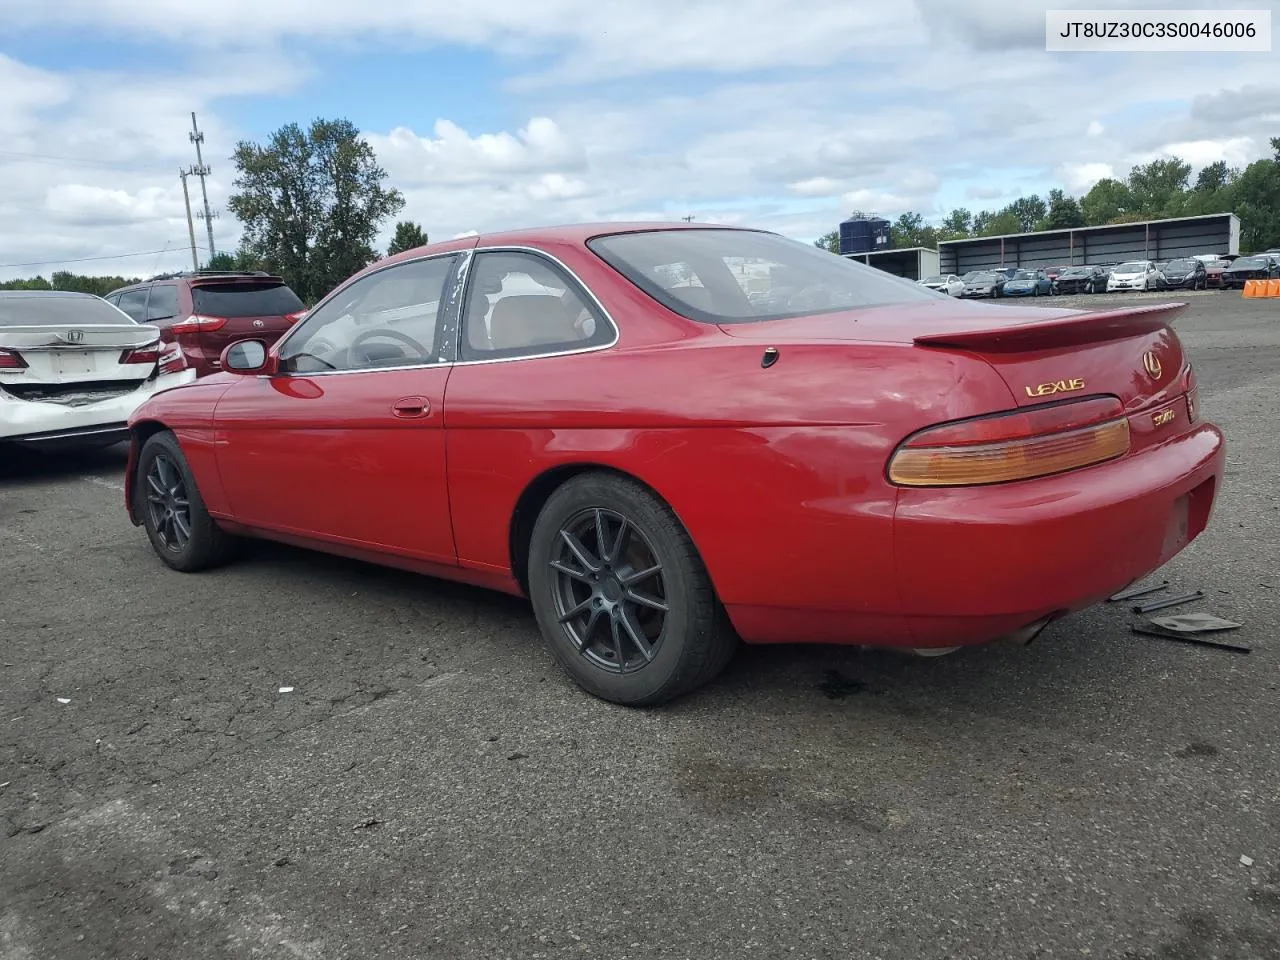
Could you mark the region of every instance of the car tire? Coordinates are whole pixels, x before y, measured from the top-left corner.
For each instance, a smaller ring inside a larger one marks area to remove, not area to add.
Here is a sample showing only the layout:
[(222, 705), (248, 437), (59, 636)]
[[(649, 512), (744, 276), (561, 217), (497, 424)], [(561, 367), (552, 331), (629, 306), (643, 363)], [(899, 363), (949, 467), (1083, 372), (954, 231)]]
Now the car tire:
[(153, 549), (163, 562), (173, 569), (184, 572), (194, 572), (218, 566), (233, 557), (238, 540), (221, 529), (207, 511), (187, 461), (175, 436), (169, 430), (150, 436), (140, 451), (134, 491), (134, 499)]
[(738, 642), (693, 541), (670, 507), (640, 483), (617, 475), (595, 472), (573, 477), (551, 495), (536, 520), (529, 548), (529, 593), (540, 631), (553, 657), (583, 689), (609, 702), (638, 707), (660, 704), (703, 685), (719, 674), (731, 659)]

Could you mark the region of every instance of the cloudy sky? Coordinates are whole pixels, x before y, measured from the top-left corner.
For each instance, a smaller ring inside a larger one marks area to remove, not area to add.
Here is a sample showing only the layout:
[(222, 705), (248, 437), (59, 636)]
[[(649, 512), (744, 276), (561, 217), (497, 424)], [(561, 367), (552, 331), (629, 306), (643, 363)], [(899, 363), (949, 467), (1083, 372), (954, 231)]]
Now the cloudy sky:
[[(195, 161), (188, 133), (193, 109), (205, 133), (217, 247), (234, 247), (239, 229), (224, 207), (235, 174), (228, 158), (238, 138), (261, 139), (284, 122), (347, 117), (363, 130), (408, 202), (405, 212), (437, 238), (492, 228), (595, 219), (682, 217), (748, 223), (807, 239), (828, 231), (854, 207), (892, 216), (913, 209), (934, 220), (956, 205), (978, 210), (1057, 185), (1079, 194), (1097, 179), (1172, 152), (1199, 166), (1221, 158), (1238, 165), (1269, 154), (1268, 137), (1280, 135), (1280, 54), (1046, 54), (1044, 9), (1120, 5), (1036, 0), (696, 0), (225, 0), (203, 5), (179, 0), (0, 0), (0, 279), (68, 268), (87, 273), (144, 274), (190, 264), (178, 169)], [(1126, 7), (1275, 8), (1274, 0), (1131, 2)]]

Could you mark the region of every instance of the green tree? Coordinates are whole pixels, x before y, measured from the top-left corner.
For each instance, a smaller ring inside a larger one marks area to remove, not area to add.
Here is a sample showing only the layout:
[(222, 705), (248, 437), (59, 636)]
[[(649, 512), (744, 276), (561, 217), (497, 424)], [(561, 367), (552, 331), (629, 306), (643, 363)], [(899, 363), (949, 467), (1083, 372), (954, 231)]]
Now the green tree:
[(891, 227), (891, 246), (895, 249), (906, 249), (916, 247), (936, 248), (938, 240), (938, 230), (924, 222), (923, 215), (917, 212), (907, 212), (900, 215)]
[(102, 296), (134, 281), (120, 276), (97, 276), (76, 274), (68, 271), (54, 271), (48, 280), (39, 274), (35, 277), (0, 282), (0, 290), (57, 290), (86, 293)]
[(1081, 227), (1085, 225), (1085, 219), (1079, 202), (1073, 197), (1067, 196), (1062, 189), (1050, 189), (1048, 196), (1048, 212), (1037, 229), (1049, 230), (1066, 229)]
[(429, 241), (427, 234), (420, 225), (412, 221), (401, 221), (396, 224), (393, 236), (387, 251), (388, 256), (427, 245)]
[(384, 187), (386, 172), (378, 163), (372, 149), (349, 120), (316, 120), (305, 131), (295, 122), (276, 130), (264, 145), (241, 140), (232, 156), (238, 173), (228, 205), (243, 225), (243, 252), (269, 271), (281, 274), (302, 299), (312, 302), (377, 258), (372, 244), (383, 222), (400, 211), (405, 201), (397, 189)]
[(1095, 183), (1080, 202), (1083, 214), (1087, 225), (1099, 225), (1109, 223), (1116, 217), (1131, 211), (1134, 205), (1134, 201), (1127, 184), (1112, 178), (1104, 178)]
[(224, 251), (215, 254), (210, 258), (206, 265), (206, 269), (221, 271), (233, 271), (237, 269), (234, 255)]
[(940, 231), (947, 239), (964, 237), (968, 236), (971, 230), (974, 215), (966, 208), (956, 208), (950, 212), (941, 224)]
[(1019, 198), (1008, 205), (1002, 213), (1007, 213), (1016, 218), (1020, 229), (1006, 232), (1029, 232), (1035, 229), (1036, 225), (1047, 216), (1047, 206), (1045, 201), (1035, 194)]
[(1127, 183), (1133, 202), (1133, 209), (1150, 217), (1159, 217), (1175, 214), (1178, 203), (1188, 186), (1191, 168), (1189, 163), (1176, 158), (1152, 160), (1149, 164), (1135, 166), (1130, 170)]
[[(1244, 169), (1233, 186), (1234, 210), (1241, 219), (1241, 249), (1252, 252), (1280, 246), (1280, 160), (1264, 160), (1257, 160)], [(1279, 140), (1273, 139), (1272, 144), (1280, 153)]]
[(814, 245), (819, 248), (827, 250), (832, 253), (839, 254), (839, 230), (834, 230), (820, 237), (814, 241)]
[(1006, 209), (986, 220), (979, 236), (997, 236), (1025, 232), (1017, 215)]
[(1228, 166), (1225, 161), (1217, 161), (1206, 166), (1199, 172), (1195, 186), (1195, 192), (1200, 193), (1216, 192), (1226, 186), (1230, 173)]

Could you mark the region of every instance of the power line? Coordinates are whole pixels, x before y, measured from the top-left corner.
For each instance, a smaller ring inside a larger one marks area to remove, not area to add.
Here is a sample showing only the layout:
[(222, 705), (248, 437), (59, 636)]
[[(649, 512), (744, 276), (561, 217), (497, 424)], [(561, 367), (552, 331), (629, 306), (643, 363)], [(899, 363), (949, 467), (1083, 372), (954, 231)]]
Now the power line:
[[(116, 255), (73, 258), (34, 262), (0, 264), (0, 269), (34, 267), (121, 259), (175, 252), (171, 246), (160, 250), (143, 251)], [(199, 249), (205, 249), (202, 245)]]

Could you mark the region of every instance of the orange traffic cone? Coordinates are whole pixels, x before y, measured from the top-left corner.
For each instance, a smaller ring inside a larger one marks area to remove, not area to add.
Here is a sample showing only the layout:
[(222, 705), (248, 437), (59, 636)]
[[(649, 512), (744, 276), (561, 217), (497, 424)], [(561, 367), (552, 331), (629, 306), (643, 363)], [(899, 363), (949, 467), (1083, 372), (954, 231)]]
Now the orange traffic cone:
[(1258, 281), (1252, 280), (1246, 280), (1244, 284), (1242, 295), (1245, 298), (1255, 298), (1261, 295)]

